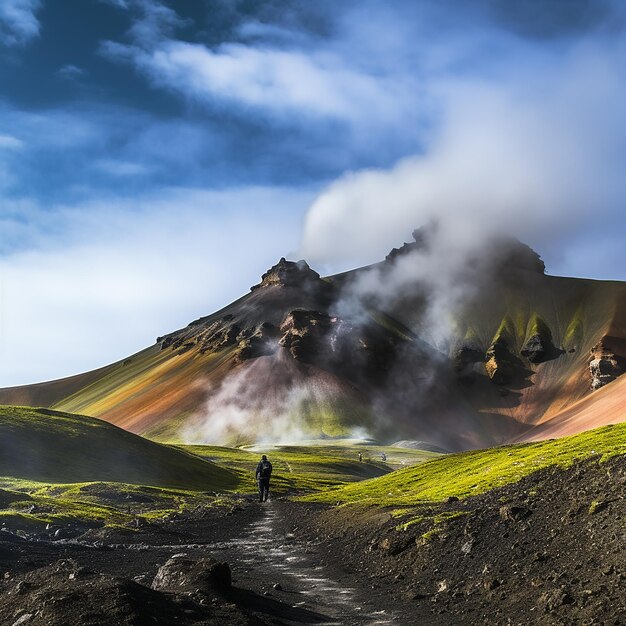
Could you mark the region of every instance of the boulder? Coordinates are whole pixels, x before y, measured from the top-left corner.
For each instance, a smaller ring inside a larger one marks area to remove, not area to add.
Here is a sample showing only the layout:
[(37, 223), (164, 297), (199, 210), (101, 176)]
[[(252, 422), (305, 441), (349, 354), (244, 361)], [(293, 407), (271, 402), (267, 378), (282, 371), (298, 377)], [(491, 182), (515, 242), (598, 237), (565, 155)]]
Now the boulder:
[(499, 514), (501, 518), (506, 521), (518, 521), (524, 519), (529, 516), (533, 512), (529, 509), (524, 507), (512, 505), (502, 505), (499, 510)]
[(486, 353), (486, 357), (485, 366), (487, 374), (492, 381), (499, 385), (505, 385), (511, 382), (515, 373), (514, 357), (510, 352), (506, 340), (500, 337), (492, 345)]
[(197, 559), (189, 557), (185, 554), (178, 554), (171, 557), (157, 572), (151, 586), (155, 590), (178, 593), (182, 592), (207, 594), (215, 592), (222, 592), (229, 589), (232, 583), (230, 566), (225, 562), (220, 562), (210, 557), (205, 557)]
[(549, 353), (550, 347), (542, 336), (538, 334), (534, 334), (528, 339), (521, 350), (521, 354), (527, 358), (531, 363), (539, 363), (545, 360)]
[(598, 389), (613, 381), (624, 372), (620, 362), (622, 359), (614, 353), (610, 346), (609, 338), (605, 337), (591, 349), (591, 358), (589, 362), (589, 368), (591, 376), (591, 386), (593, 390)]

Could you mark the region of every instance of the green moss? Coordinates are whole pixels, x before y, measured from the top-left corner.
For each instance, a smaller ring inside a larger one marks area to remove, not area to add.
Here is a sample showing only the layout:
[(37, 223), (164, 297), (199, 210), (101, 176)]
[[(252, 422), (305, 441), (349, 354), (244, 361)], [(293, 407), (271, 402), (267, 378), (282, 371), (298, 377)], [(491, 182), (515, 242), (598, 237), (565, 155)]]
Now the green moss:
[(0, 475), (40, 482), (54, 483), (98, 481), (121, 482), (203, 490), (210, 489), (226, 489), (236, 487), (239, 478), (227, 469), (218, 467), (183, 451), (156, 443), (125, 431), (99, 419), (44, 409), (0, 405)]
[(592, 459), (602, 461), (617, 455), (626, 454), (626, 424), (619, 424), (556, 440), (479, 450), (449, 455), (375, 479), (345, 486), (326, 492), (305, 496), (303, 500), (334, 503), (356, 503), (394, 507), (414, 505), (429, 502), (440, 502), (451, 496), (462, 498), (482, 493), (497, 487), (516, 482), (528, 475), (541, 469), (553, 466), (566, 467), (577, 461)]
[(493, 344), (499, 341), (504, 341), (511, 347), (515, 345), (517, 336), (516, 327), (510, 315), (506, 315), (502, 320), (492, 339), (491, 344)]
[(545, 321), (536, 313), (534, 313), (529, 320), (526, 328), (525, 337), (525, 341), (534, 336), (537, 335), (547, 340), (551, 340), (551, 332)]
[(412, 526), (417, 524), (428, 523), (433, 524), (434, 527), (442, 524), (447, 521), (468, 515), (468, 512), (464, 511), (453, 511), (449, 512), (443, 512), (433, 515), (419, 515), (408, 520), (397, 526), (397, 530), (405, 531)]
[(582, 304), (578, 308), (569, 323), (563, 338), (563, 345), (569, 347), (578, 347), (582, 342), (584, 335), (584, 324), (585, 316)]

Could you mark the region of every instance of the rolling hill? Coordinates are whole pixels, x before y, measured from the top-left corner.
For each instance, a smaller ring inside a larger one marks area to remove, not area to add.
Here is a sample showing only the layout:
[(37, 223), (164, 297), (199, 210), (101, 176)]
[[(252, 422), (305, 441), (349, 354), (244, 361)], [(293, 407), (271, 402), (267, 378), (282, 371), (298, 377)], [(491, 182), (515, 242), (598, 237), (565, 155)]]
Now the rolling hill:
[(0, 405), (0, 475), (5, 479), (16, 479), (47, 483), (70, 483), (99, 481), (129, 483), (140, 485), (203, 490), (232, 488), (239, 481), (235, 473), (180, 450), (150, 441), (98, 419), (50, 410)]
[[(626, 283), (546, 276), (542, 260), (531, 249), (516, 241), (500, 241), (481, 257), (468, 260), (466, 274), (455, 277), (456, 283), (424, 279), (423, 265), (428, 251), (428, 232), (416, 231), (414, 242), (390, 253), (384, 262), (324, 279), (304, 262), (279, 261), (248, 294), (219, 311), (157, 339), (156, 344), (117, 363), (92, 372), (57, 381), (0, 390), (0, 402), (49, 408), (99, 417), (132, 432), (161, 440), (197, 443), (243, 443), (268, 440), (283, 441), (368, 434), (381, 440), (418, 439), (454, 451), (571, 434), (626, 419), (626, 390), (624, 379), (617, 380), (626, 365)], [(445, 309), (437, 310), (433, 304), (460, 283), (464, 286), (462, 297), (448, 299)], [(447, 325), (445, 337), (435, 336), (432, 318)], [(362, 289), (375, 281), (375, 290)]]

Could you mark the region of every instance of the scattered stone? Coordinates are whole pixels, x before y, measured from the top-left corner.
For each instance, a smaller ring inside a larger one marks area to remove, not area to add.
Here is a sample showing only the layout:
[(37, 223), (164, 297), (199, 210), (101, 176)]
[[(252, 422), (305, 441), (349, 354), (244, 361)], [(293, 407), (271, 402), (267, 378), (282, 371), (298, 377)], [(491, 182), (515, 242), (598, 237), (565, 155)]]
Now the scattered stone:
[(524, 519), (529, 516), (532, 512), (531, 510), (524, 507), (509, 505), (502, 505), (499, 510), (499, 514), (501, 518), (506, 521), (518, 521)]
[(483, 584), (484, 588), (487, 590), (494, 590), (499, 587), (500, 587), (501, 583), (501, 581), (495, 578), (490, 578), (492, 579), (485, 580)]
[(283, 589), (282, 585), (279, 583), (275, 583), (272, 588), (275, 590), (280, 591), (284, 590)]
[(27, 624), (31, 621), (34, 616), (32, 613), (25, 613), (16, 620), (12, 625), (13, 626), (21, 626)]

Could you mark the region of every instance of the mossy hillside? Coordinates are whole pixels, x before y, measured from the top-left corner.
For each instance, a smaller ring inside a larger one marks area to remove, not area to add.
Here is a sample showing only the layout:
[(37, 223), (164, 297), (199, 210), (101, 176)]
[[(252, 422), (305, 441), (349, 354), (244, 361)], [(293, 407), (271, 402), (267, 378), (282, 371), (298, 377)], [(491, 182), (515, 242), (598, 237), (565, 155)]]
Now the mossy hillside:
[(418, 505), (428, 502), (440, 502), (452, 496), (464, 498), (515, 482), (532, 473), (551, 466), (569, 467), (574, 462), (589, 459), (605, 460), (617, 455), (626, 454), (626, 423), (604, 427), (562, 439), (479, 450), (444, 456), (382, 477), (307, 496), (304, 500), (333, 503), (357, 503), (395, 507)]
[(552, 341), (552, 334), (545, 320), (536, 313), (534, 313), (529, 320), (526, 328), (525, 341), (527, 341), (532, 337), (537, 335), (546, 341)]
[(1, 406), (0, 411), (0, 476), (46, 483), (63, 483), (97, 481), (118, 482), (196, 490), (223, 490), (235, 488), (239, 478), (231, 471), (179, 450), (144, 439), (97, 419), (45, 409), (35, 409), (23, 407)]
[(34, 532), (43, 530), (48, 524), (59, 525), (75, 525), (98, 528), (104, 526), (124, 527), (130, 530), (137, 525), (137, 520), (154, 521), (199, 507), (205, 508), (209, 507), (232, 506), (237, 496), (226, 494), (219, 495), (187, 490), (150, 487), (120, 483), (79, 483), (51, 485), (29, 481), (0, 478), (0, 484), (11, 489), (0, 490), (2, 497), (0, 508), (0, 527), (5, 526), (17, 531)]
[[(261, 455), (266, 452), (273, 465), (272, 489), (274, 493), (285, 493), (309, 491), (318, 491), (382, 475), (396, 468), (424, 462), (440, 455), (433, 452), (384, 446), (342, 443), (342, 444), (323, 441), (308, 445), (274, 446), (251, 449), (211, 446), (182, 446), (183, 449), (239, 473), (243, 481), (238, 489), (242, 491), (251, 491), (255, 489), (254, 472)], [(385, 463), (380, 459), (383, 452), (386, 457)], [(357, 460), (360, 452), (364, 461)]]

